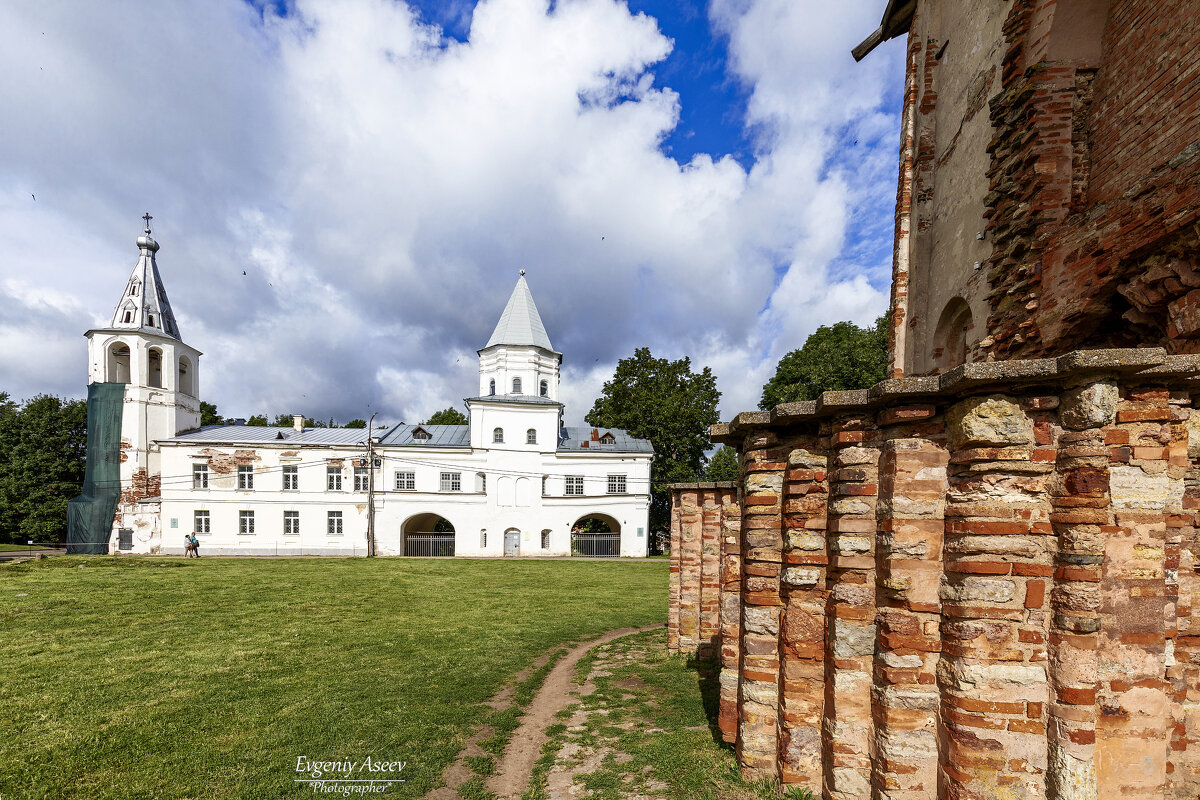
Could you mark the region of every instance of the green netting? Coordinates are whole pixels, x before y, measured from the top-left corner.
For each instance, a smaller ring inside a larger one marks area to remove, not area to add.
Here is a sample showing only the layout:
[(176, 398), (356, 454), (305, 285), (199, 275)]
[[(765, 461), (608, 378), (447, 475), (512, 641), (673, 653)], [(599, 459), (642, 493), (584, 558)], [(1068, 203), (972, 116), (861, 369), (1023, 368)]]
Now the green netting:
[(85, 474), (82, 494), (68, 502), (68, 554), (103, 554), (107, 552), (120, 491), (120, 453), (121, 427), (125, 388), (124, 383), (91, 383), (88, 388), (87, 411), (87, 444)]

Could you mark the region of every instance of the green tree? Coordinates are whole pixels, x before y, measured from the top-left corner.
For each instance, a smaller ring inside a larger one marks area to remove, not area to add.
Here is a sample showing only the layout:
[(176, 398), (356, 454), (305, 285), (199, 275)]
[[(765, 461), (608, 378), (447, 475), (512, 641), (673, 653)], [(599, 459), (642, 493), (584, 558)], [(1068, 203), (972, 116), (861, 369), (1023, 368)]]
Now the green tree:
[(467, 417), (453, 407), (447, 407), (447, 408), (436, 412), (427, 420), (421, 424), (432, 425), (468, 425)]
[(873, 327), (861, 328), (849, 322), (838, 322), (831, 326), (821, 326), (806, 341), (802, 347), (787, 354), (778, 363), (775, 374), (764, 386), (759, 407), (767, 410), (781, 403), (816, 399), (824, 391), (868, 388), (886, 377), (888, 320), (886, 315), (877, 319)]
[(706, 462), (705, 452), (710, 446), (708, 428), (719, 421), (717, 408), (720, 397), (715, 377), (708, 367), (693, 373), (689, 357), (674, 361), (653, 358), (648, 348), (637, 348), (633, 356), (619, 361), (612, 380), (605, 383), (602, 393), (585, 419), (591, 426), (624, 429), (634, 436), (650, 440), (655, 450), (651, 468), (651, 498), (650, 521), (651, 530), (665, 530), (669, 524), (669, 494), (664, 486), (671, 483), (694, 481)]
[(81, 400), (64, 400), (50, 395), (40, 395), (28, 401), (19, 409), (4, 395), (0, 403), (0, 442), (4, 443), (0, 461), (0, 532), (7, 541), (64, 541), (66, 534), (66, 502), (78, 495), (83, 479), (86, 450), (86, 403)]
[(268, 427), (268, 422), (265, 415), (252, 415), (246, 422), (246, 426), (264, 427)]
[(352, 419), (343, 426), (344, 428), (353, 429), (362, 429), (367, 427), (367, 423), (366, 420), (360, 419)]
[(715, 452), (702, 472), (701, 477), (704, 481), (722, 482), (737, 481), (740, 473), (739, 460), (735, 449), (723, 446)]
[(218, 409), (216, 405), (202, 400), (200, 404), (201, 420), (201, 426), (216, 425), (221, 425), (226, 422), (218, 413)]
[[(285, 413), (276, 413), (274, 420), (270, 423), (269, 427), (293, 427), (294, 421), (294, 415)], [(318, 421), (313, 418), (304, 418), (305, 428), (325, 428), (329, 426), (323, 421)]]

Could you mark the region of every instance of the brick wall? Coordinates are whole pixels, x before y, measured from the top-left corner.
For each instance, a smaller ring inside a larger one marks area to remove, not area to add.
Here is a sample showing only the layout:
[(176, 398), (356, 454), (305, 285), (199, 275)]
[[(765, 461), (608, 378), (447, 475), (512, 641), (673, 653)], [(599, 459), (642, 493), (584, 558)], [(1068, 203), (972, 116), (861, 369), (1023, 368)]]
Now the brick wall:
[[(748, 413), (713, 429), (713, 439), (740, 448), (743, 474), (741, 508), (685, 487), (675, 495), (680, 589), (672, 597), (703, 597), (704, 506), (721, 507), (726, 559), (740, 551), (740, 581), (723, 569), (720, 609), (741, 608), (741, 625), (718, 619), (720, 652), (737, 658), (721, 688), (736, 686), (736, 699), (722, 705), (721, 730), (735, 735), (745, 777), (779, 779), (830, 798), (1195, 798), (1200, 790), (1200, 720), (1193, 703), (1200, 686), (1200, 635), (1190, 621), (1196, 591), (1196, 516), (1200, 506), (1200, 411), (1192, 416), (1200, 358), (1147, 349), (1078, 352), (1055, 359), (968, 365), (942, 376), (888, 380), (867, 391), (825, 393), (819, 401)], [(699, 614), (690, 640), (701, 644)], [(684, 519), (697, 531), (685, 536)]]

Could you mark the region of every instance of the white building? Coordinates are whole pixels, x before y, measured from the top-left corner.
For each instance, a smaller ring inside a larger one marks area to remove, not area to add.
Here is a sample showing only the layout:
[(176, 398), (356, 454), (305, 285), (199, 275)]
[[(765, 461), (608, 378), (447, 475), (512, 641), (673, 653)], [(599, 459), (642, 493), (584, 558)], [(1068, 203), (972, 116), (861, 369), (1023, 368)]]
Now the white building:
[[(199, 351), (183, 343), (159, 275), (147, 217), (146, 233), (137, 239), (141, 254), (108, 327), (89, 331), (89, 384), (125, 384), (119, 425), (120, 493), (108, 547), (111, 552), (181, 553), (186, 533), (196, 532), (202, 554), (369, 554), (369, 520), (374, 509), (374, 552), (380, 555), (563, 556), (568, 554), (646, 556), (651, 445), (620, 430), (564, 427), (559, 396), (562, 354), (553, 349), (522, 273), (493, 333), (479, 355), (479, 384), (468, 399), (469, 426), (400, 425), (375, 433), (368, 459), (367, 429), (304, 429), (301, 416), (293, 427), (199, 426)], [(610, 533), (572, 533), (577, 524), (588, 518), (608, 525)], [(102, 442), (102, 424), (89, 418), (89, 460)]]

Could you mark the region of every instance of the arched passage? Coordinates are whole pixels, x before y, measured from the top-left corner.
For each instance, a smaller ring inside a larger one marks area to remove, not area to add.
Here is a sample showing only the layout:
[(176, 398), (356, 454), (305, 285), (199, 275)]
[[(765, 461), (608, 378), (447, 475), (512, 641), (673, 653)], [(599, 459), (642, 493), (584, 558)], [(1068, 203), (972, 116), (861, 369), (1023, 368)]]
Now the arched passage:
[(124, 342), (118, 341), (111, 344), (107, 349), (107, 361), (106, 378), (107, 382), (128, 384), (130, 380), (130, 348)]
[(572, 555), (583, 557), (620, 557), (620, 522), (608, 514), (593, 512), (579, 517), (571, 528), (571, 543)]
[(152, 347), (148, 351), (148, 374), (147, 372), (148, 385), (155, 388), (164, 388), (163, 379), (163, 354), (161, 349)]
[(404, 522), (402, 528), (404, 543), (404, 555), (409, 556), (438, 557), (450, 557), (455, 555), (455, 528), (449, 520), (435, 513), (416, 514)]
[(193, 388), (193, 369), (190, 361), (186, 356), (179, 359), (178, 366), (177, 391), (188, 396), (195, 396), (195, 392)]
[(943, 373), (966, 362), (968, 353), (969, 333), (973, 326), (972, 314), (966, 301), (956, 296), (950, 300), (943, 310), (935, 330), (934, 340), (933, 363), (938, 373)]

